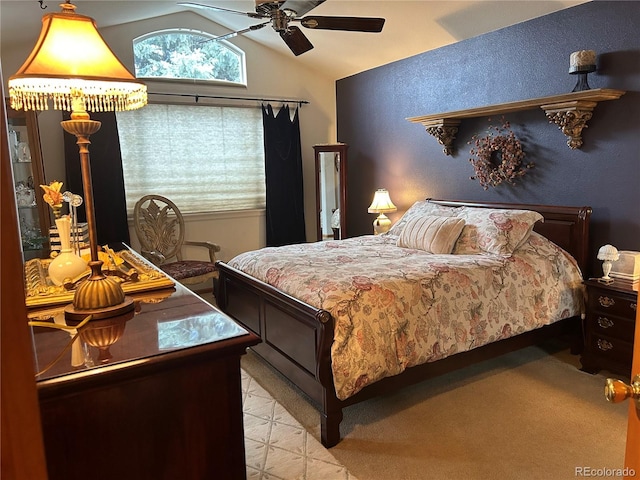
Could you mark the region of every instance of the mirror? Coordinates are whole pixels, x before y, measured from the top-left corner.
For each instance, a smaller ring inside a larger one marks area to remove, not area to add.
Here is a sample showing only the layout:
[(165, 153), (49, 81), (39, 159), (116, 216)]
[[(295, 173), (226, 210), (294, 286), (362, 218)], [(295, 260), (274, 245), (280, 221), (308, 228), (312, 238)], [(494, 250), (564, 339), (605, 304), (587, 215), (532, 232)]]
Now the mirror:
[(346, 203), (347, 145), (343, 143), (336, 144), (314, 145), (316, 176), (317, 235), (317, 240), (320, 241), (346, 238)]

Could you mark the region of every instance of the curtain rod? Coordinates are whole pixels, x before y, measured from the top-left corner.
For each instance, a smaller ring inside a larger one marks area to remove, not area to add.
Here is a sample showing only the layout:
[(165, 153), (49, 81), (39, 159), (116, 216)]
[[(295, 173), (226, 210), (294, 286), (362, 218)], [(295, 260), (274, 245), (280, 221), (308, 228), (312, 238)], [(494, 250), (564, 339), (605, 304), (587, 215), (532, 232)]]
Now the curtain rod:
[(186, 97), (193, 97), (197, 104), (200, 98), (214, 99), (233, 100), (258, 101), (263, 102), (272, 102), (291, 103), (295, 103), (301, 106), (304, 104), (308, 104), (311, 102), (304, 100), (274, 99), (264, 98), (240, 97), (222, 96), (210, 95), (188, 94), (169, 93), (165, 93), (149, 92), (149, 95), (171, 96)]

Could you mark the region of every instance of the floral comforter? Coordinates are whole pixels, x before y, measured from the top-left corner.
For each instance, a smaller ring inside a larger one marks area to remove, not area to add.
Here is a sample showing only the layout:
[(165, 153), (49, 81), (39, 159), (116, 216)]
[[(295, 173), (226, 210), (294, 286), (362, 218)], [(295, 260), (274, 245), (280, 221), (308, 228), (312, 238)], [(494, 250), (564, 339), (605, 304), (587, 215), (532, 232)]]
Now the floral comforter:
[(337, 398), (346, 399), (377, 380), (400, 373), (408, 367), (433, 361), (579, 314), (583, 312), (583, 291), (581, 274), (573, 259), (559, 247), (534, 232), (510, 257), (489, 254), (463, 255), (437, 255), (396, 246), (397, 235), (364, 236), (342, 240), (266, 248), (238, 255), (228, 264), (285, 292), (312, 306), (328, 310), (335, 320), (335, 333), (332, 348), (332, 367)]

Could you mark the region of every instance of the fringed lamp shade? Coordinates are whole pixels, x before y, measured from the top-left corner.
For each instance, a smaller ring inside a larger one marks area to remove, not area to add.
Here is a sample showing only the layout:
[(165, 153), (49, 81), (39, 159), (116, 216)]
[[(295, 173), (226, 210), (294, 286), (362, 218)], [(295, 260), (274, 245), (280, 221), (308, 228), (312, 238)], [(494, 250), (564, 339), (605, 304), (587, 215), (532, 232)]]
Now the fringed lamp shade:
[(50, 99), (55, 110), (73, 110), (73, 99), (84, 101), (84, 110), (93, 111), (117, 111), (138, 109), (147, 103), (147, 86), (138, 81), (118, 59), (108, 46), (98, 31), (93, 18), (75, 13), (75, 5), (63, 3), (61, 12), (48, 14), (43, 16), (40, 36), (30, 55), (16, 74), (10, 77), (8, 83), (11, 107), (18, 110), (47, 110)]

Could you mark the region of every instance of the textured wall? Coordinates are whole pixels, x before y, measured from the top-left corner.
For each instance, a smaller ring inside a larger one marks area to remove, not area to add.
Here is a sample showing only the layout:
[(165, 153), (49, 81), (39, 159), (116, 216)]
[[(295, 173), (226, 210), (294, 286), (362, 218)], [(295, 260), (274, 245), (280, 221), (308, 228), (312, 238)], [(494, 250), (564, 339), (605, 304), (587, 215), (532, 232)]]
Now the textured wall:
[[(370, 233), (373, 218), (365, 212), (376, 188), (388, 188), (399, 211), (388, 216), (395, 221), (417, 199), (428, 197), (451, 199), (589, 206), (593, 207), (591, 245), (593, 256), (600, 244), (611, 243), (621, 249), (640, 250), (640, 29), (640, 8), (636, 2), (595, 2), (587, 3), (425, 53), (337, 81), (337, 140), (349, 144), (349, 190), (348, 231), (353, 235)], [(570, 150), (559, 127), (548, 122), (543, 111), (538, 109), (506, 115), (526, 152), (526, 160), (536, 164), (515, 186), (502, 185), (485, 191), (477, 182), (468, 179), (474, 172), (469, 160), (471, 135), (484, 132), (490, 123), (499, 124), (500, 117), (470, 119), (462, 122), (457, 137), (453, 156), (445, 156), (435, 138), (427, 134), (422, 125), (408, 122), (405, 118), (416, 116), (567, 93), (573, 89), (577, 78), (568, 74), (570, 53), (587, 49), (597, 51), (598, 71), (589, 75), (590, 88), (610, 88), (627, 91), (621, 99), (599, 103), (583, 134), (582, 149)], [(598, 274), (600, 262), (594, 259), (593, 267)]]

